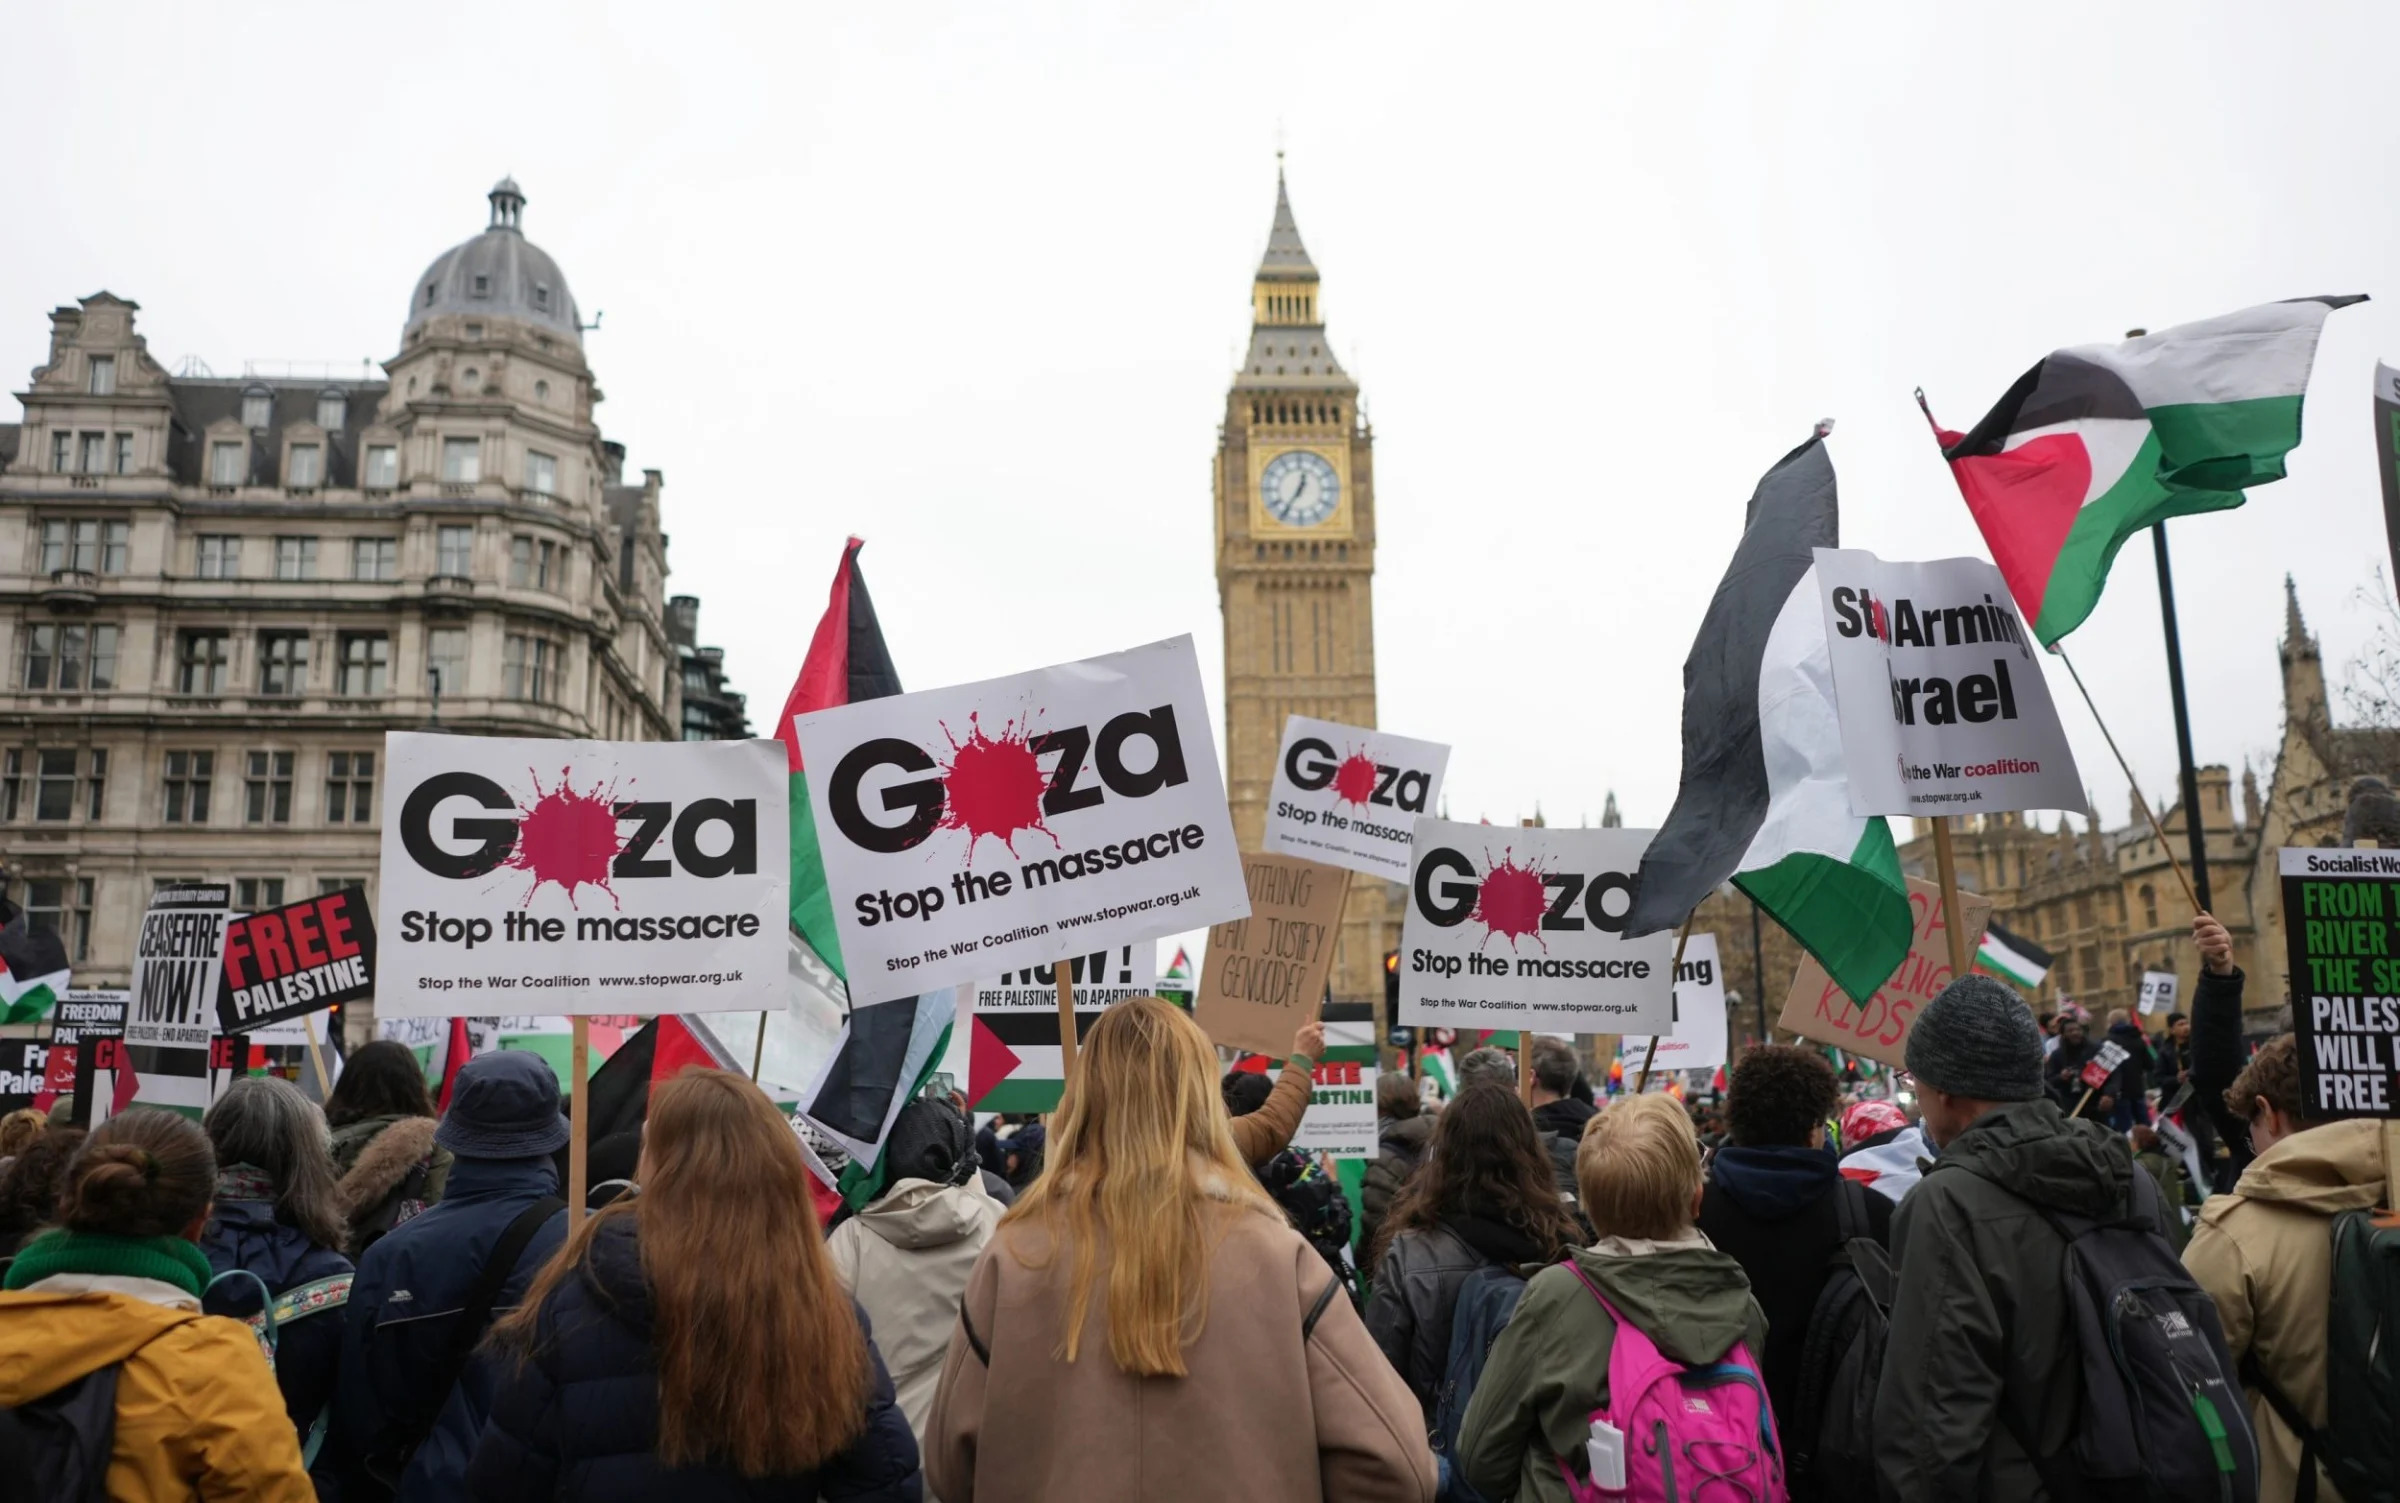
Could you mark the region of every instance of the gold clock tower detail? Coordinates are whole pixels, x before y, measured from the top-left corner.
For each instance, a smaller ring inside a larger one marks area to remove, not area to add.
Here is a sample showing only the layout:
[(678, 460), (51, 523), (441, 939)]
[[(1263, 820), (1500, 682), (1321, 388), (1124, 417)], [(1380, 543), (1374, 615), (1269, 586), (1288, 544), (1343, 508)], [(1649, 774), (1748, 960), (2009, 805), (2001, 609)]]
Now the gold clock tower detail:
[[(1318, 272), (1301, 242), (1279, 164), (1277, 200), (1267, 249), (1254, 280), (1250, 347), (1229, 391), (1214, 468), (1216, 558), (1223, 621), (1229, 800), (1242, 848), (1258, 850), (1273, 765), (1287, 715), (1298, 714), (1367, 727), (1377, 724), (1371, 596), (1375, 535), (1371, 430), (1358, 412), (1356, 384), (1337, 362), (1325, 332)], [(1338, 1000), (1381, 1002), (1383, 952), (1398, 941), (1396, 885), (1354, 876), (1332, 986)]]

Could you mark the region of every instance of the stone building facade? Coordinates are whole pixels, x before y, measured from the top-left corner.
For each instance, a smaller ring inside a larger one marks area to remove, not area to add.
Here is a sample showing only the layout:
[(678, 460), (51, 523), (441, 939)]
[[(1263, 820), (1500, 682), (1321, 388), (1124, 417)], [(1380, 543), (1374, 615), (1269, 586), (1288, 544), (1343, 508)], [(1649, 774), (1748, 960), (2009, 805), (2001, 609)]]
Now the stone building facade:
[[(133, 302), (104, 291), (52, 313), (49, 355), (20, 396), (23, 422), (0, 427), (0, 846), (8, 896), (63, 933), (81, 983), (122, 985), (152, 886), (169, 880), (229, 880), (245, 909), (376, 878), (384, 732), (401, 728), (512, 736), (666, 739), (685, 735), (687, 661), (706, 653), (674, 634), (659, 470), (625, 474), (623, 447), (603, 439), (576, 304), (556, 263), (522, 234), (523, 193), (506, 179), (490, 191), (488, 227), (437, 258), (411, 286), (398, 348), (378, 379), (170, 374), (148, 351)], [(718, 658), (701, 663), (712, 734), (742, 723)]]

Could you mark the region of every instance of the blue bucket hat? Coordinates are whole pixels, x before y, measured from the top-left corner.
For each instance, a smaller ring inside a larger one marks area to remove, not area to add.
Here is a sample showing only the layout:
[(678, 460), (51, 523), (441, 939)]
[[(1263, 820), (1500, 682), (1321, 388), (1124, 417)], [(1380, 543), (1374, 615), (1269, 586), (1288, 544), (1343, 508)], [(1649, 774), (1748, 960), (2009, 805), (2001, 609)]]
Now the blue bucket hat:
[(571, 1127), (559, 1109), (560, 1091), (555, 1072), (541, 1056), (526, 1051), (502, 1050), (473, 1058), (455, 1076), (450, 1104), (437, 1129), (434, 1141), (460, 1158), (514, 1159), (550, 1156), (569, 1141)]

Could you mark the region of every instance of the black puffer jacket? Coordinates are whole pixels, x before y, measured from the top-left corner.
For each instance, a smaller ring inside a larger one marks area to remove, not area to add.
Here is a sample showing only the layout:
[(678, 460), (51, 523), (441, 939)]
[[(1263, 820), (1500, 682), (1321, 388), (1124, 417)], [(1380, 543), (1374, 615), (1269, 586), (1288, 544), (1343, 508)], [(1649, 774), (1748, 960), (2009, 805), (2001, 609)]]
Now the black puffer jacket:
[(1584, 1128), (1599, 1112), (1592, 1104), (1566, 1096), (1532, 1109), (1532, 1117), (1553, 1168), (1554, 1178), (1561, 1196), (1570, 1207), (1578, 1207), (1579, 1197), (1575, 1161)]
[(719, 1466), (668, 1471), (654, 1455), (659, 1419), (652, 1296), (641, 1270), (636, 1221), (620, 1215), (599, 1230), (586, 1265), (553, 1292), (539, 1315), (534, 1356), (522, 1365), (507, 1364), (467, 1477), (469, 1497), (481, 1500), (575, 1499), (603, 1503), (672, 1498), (677, 1503), (755, 1503), (759, 1500), (865, 1499), (917, 1503), (921, 1496), (918, 1451), (879, 1354), (873, 1355), (874, 1375), (864, 1430), (854, 1443), (818, 1473), (751, 1481)]
[(1411, 1118), (1379, 1118), (1378, 1155), (1367, 1162), (1361, 1192), (1362, 1217), (1358, 1251), (1362, 1258), (1371, 1256), (1382, 1224), (1394, 1200), (1423, 1161), (1436, 1119), (1422, 1114)]
[(1554, 1261), (1564, 1249), (1539, 1247), (1514, 1228), (1482, 1216), (1457, 1216), (1432, 1227), (1399, 1232), (1382, 1259), (1366, 1315), (1367, 1328), (1381, 1350), (1416, 1395), (1430, 1425), (1447, 1364), (1456, 1305), (1467, 1278), (1481, 1267)]

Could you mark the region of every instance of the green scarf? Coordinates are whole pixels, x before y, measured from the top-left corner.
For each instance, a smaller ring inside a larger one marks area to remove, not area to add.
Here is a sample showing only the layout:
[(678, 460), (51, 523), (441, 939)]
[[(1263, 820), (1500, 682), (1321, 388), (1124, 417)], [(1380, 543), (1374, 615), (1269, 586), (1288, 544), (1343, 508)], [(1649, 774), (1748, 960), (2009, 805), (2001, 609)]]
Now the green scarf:
[(207, 1258), (194, 1243), (172, 1236), (142, 1238), (61, 1230), (47, 1232), (25, 1245), (6, 1269), (5, 1288), (13, 1291), (60, 1272), (146, 1278), (175, 1285), (197, 1298), (203, 1294), (213, 1273)]

